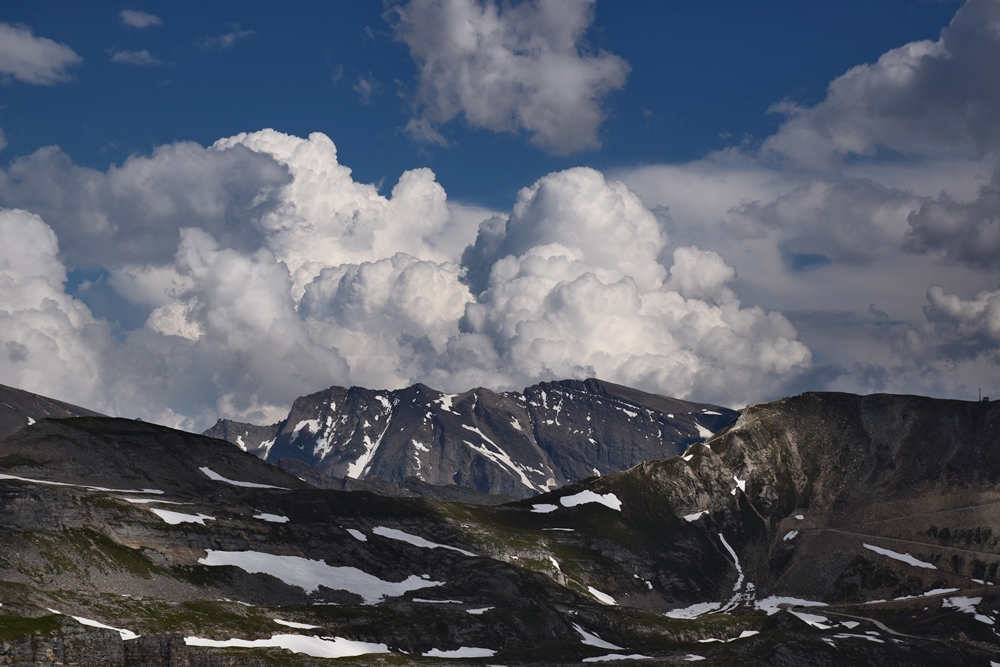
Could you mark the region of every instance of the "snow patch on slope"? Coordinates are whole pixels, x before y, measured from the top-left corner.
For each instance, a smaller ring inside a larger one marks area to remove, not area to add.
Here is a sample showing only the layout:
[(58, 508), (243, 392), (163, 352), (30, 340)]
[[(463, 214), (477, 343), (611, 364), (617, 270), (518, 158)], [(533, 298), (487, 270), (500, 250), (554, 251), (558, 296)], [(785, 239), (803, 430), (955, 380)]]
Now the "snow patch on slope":
[(614, 493), (598, 494), (588, 489), (575, 494), (561, 497), (559, 502), (566, 508), (584, 504), (593, 503), (598, 503), (620, 512), (622, 504)]
[(938, 569), (934, 565), (917, 559), (908, 553), (900, 553), (865, 543), (862, 545), (867, 549), (888, 557), (908, 564), (917, 567), (928, 569)]
[(382, 432), (373, 443), (367, 434), (364, 435), (364, 440), (365, 450), (357, 460), (348, 466), (347, 477), (354, 479), (359, 479), (369, 465), (390, 426), (388, 422)]
[(588, 646), (612, 650), (624, 650), (623, 648), (601, 639), (600, 637), (595, 634), (590, 633), (581, 628), (579, 624), (573, 623), (573, 627), (582, 637), (581, 643)]
[(216, 640), (194, 637), (185, 637), (185, 645), (212, 648), (258, 648), (275, 647), (320, 658), (338, 658), (390, 652), (387, 645), (355, 641), (338, 637), (328, 638), (300, 635), (275, 635), (268, 639), (250, 640), (238, 639)]
[(678, 619), (692, 619), (702, 615), (708, 613), (718, 610), (722, 605), (718, 602), (706, 602), (704, 603), (697, 603), (688, 607), (668, 611), (664, 614), (668, 617)]
[[(70, 616), (75, 620), (82, 625), (99, 628), (113, 630), (119, 632), (122, 640), (127, 641), (136, 639), (140, 636), (132, 631), (125, 629), (115, 628), (95, 620), (74, 616)], [(58, 615), (63, 615), (62, 612), (49, 608), (48, 611)]]
[(456, 658), (475, 658), (492, 657), (497, 652), (491, 649), (471, 647), (460, 647), (459, 649), (447, 650), (433, 649), (422, 654), (423, 657)]
[(171, 525), (177, 525), (183, 523), (196, 523), (204, 526), (206, 520), (215, 520), (215, 517), (201, 514), (194, 515), (154, 508), (150, 510), (167, 523)]
[(320, 423), (318, 419), (311, 419), (309, 420), (303, 420), (298, 423), (293, 430), (290, 440), (290, 443), (294, 443), (299, 436), (304, 427), (307, 429), (307, 433), (319, 433)]
[(143, 489), (139, 490), (131, 489), (115, 489), (103, 487), (87, 485), (57, 482), (27, 478), (4, 474), (0, 474), (0, 480), (12, 480), (44, 485), (74, 487), (97, 491), (117, 493), (134, 493), (163, 494), (163, 490), (151, 489)]
[(617, 605), (616, 600), (612, 596), (602, 592), (598, 590), (591, 586), (588, 586), (588, 590), (597, 600), (603, 604), (608, 605)]
[(301, 588), (308, 593), (316, 591), (320, 585), (336, 590), (343, 590), (360, 595), (366, 604), (376, 604), (386, 597), (395, 597), (412, 590), (443, 585), (444, 582), (431, 581), (412, 574), (402, 582), (388, 582), (353, 567), (331, 566), (320, 560), (313, 560), (296, 556), (282, 556), (250, 551), (218, 551), (209, 549), (206, 556), (198, 560), (199, 564), (210, 566), (235, 566), (247, 572), (269, 574), (289, 585)]
[(476, 558), (477, 554), (455, 547), (432, 542), (420, 537), (395, 529), (389, 528), (382, 526), (378, 526), (373, 529), (373, 533), (387, 538), (405, 542), (418, 547), (433, 549), (440, 548), (455, 551), (464, 555)]
[(462, 442), (492, 462), (510, 470), (519, 478), (521, 484), (534, 491), (545, 492), (548, 488), (532, 483), (525, 473), (525, 468), (512, 460), (507, 452), (498, 446), (477, 428), (462, 424), (463, 428), (473, 432), (480, 436), (484, 442), (492, 445), (495, 451), (490, 450), (486, 445), (478, 446), (466, 440)]
[(207, 467), (201, 467), (198, 469), (211, 479), (215, 481), (220, 481), (235, 486), (249, 488), (260, 488), (273, 489), (290, 490), (284, 487), (255, 483), (232, 480), (216, 473)]
[(958, 596), (945, 599), (942, 603), (942, 607), (956, 609), (961, 612), (973, 615), (977, 621), (990, 625), (994, 625), (994, 619), (978, 613), (974, 607), (982, 601), (982, 597), (973, 597)]

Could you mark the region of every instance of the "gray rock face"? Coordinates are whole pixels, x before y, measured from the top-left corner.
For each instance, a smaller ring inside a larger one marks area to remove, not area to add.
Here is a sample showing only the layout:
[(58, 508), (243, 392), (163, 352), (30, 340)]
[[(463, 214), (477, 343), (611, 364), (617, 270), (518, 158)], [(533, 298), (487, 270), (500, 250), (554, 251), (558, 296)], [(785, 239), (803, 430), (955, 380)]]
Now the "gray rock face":
[(523, 393), (496, 393), (482, 388), (451, 396), (419, 384), (397, 392), (335, 387), (297, 399), (285, 421), (265, 428), (221, 420), (204, 434), (227, 440), (270, 461), (296, 458), (328, 476), (358, 480), (382, 480), (399, 484), (411, 477), (434, 486), (458, 485), (484, 493), (527, 497), (585, 478), (626, 470), (644, 460), (670, 458), (728, 424), (737, 413), (717, 406), (681, 401), (591, 379), (545, 383), (527, 388)]

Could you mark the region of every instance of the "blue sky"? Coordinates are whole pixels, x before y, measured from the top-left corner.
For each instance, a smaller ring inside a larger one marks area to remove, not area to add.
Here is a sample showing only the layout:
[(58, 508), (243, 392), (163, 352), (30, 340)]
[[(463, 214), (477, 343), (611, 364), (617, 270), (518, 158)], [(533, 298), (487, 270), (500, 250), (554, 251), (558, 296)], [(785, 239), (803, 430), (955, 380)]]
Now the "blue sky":
[(420, 381), (455, 392), (477, 385), (505, 389), (554, 378), (595, 376), (661, 393), (736, 406), (806, 390), (887, 391), (969, 399), (981, 388), (998, 395), (1000, 200), (996, 162), (1000, 136), (1000, 4), (995, 0), (886, 2), (677, 2), (411, 0), (384, 3), (133, 3), (7, 2), (0, 10), (0, 234), (0, 381), (116, 413), (199, 430), (221, 416), (267, 422), (296, 397), (336, 383), (396, 387)]
[[(161, 18), (163, 23), (139, 29), (124, 24), (114, 3), (24, 2), (5, 2), (2, 19), (30, 27), (36, 35), (69, 45), (84, 61), (66, 70), (71, 80), (59, 86), (5, 85), (1, 123), (9, 143), (7, 157), (29, 153), (44, 145), (57, 144), (80, 164), (104, 169), (134, 153), (149, 153), (155, 146), (183, 139), (208, 145), (221, 137), (267, 127), (298, 136), (323, 131), (335, 141), (343, 160), (362, 182), (393, 181), (403, 170), (431, 166), (452, 198), (497, 207), (509, 206), (519, 188), (550, 171), (581, 165), (604, 169), (646, 163), (691, 160), (745, 139), (758, 141), (776, 131), (782, 117), (766, 111), (785, 97), (812, 105), (823, 98), (828, 83), (854, 65), (874, 61), (885, 51), (916, 39), (934, 39), (954, 14), (957, 4), (933, 0), (842, 2), (769, 2), (764, 7), (726, 1), (599, 3), (584, 45), (621, 55), (631, 67), (626, 86), (605, 98), (608, 117), (599, 130), (602, 148), (557, 157), (538, 150), (519, 136), (472, 128), (458, 119), (441, 130), (453, 144), (444, 148), (417, 144), (401, 131), (410, 117), (417, 70), (404, 45), (395, 40), (381, 2), (303, 2), (285, 8), (265, 3), (169, 2), (128, 5)], [(160, 64), (141, 66), (112, 62), (112, 54), (147, 51)], [(250, 32), (227, 48), (204, 48), (205, 37)], [(366, 104), (357, 87), (360, 78), (375, 83)]]

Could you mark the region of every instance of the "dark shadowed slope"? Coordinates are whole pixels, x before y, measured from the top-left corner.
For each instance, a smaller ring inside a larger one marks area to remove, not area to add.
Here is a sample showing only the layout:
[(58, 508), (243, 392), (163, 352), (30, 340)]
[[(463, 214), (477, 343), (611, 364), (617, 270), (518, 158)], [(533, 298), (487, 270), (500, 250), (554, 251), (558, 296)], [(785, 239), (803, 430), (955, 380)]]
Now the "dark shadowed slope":
[(88, 416), (102, 416), (100, 413), (18, 389), (0, 384), (0, 440), (8, 436), (26, 426), (45, 418), (58, 418)]

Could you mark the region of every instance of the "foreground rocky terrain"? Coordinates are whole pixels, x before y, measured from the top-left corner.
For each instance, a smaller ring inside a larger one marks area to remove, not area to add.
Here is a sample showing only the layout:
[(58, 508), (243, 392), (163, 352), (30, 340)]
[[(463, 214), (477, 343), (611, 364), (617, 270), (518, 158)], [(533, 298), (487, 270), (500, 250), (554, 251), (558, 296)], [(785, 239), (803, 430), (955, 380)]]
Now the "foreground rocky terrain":
[(0, 442), (0, 664), (185, 665), (449, 664), (562, 665), (612, 661), (618, 664), (797, 665), (1000, 665), (998, 566), (1000, 562), (1000, 406), (887, 395), (807, 394), (749, 408), (714, 437), (666, 460), (649, 460), (621, 473), (589, 478), (538, 496), (494, 507), (317, 488), (223, 441), (127, 420), (91, 417), (39, 420)]
[(516, 392), (496, 393), (481, 387), (461, 394), (446, 394), (419, 384), (402, 390), (390, 391), (335, 387), (296, 399), (285, 421), (264, 426), (222, 420), (203, 434), (227, 440), (272, 463), (295, 460), (337, 480), (353, 480), (344, 486), (380, 492), (386, 482), (395, 487), (408, 486), (408, 492), (396, 491), (400, 495), (437, 496), (419, 483), (437, 487), (456, 486), (486, 494), (529, 497), (582, 479), (625, 470), (644, 460), (669, 458), (716, 432), (734, 419), (737, 412), (717, 406), (690, 402), (652, 394), (598, 380), (547, 382)]

